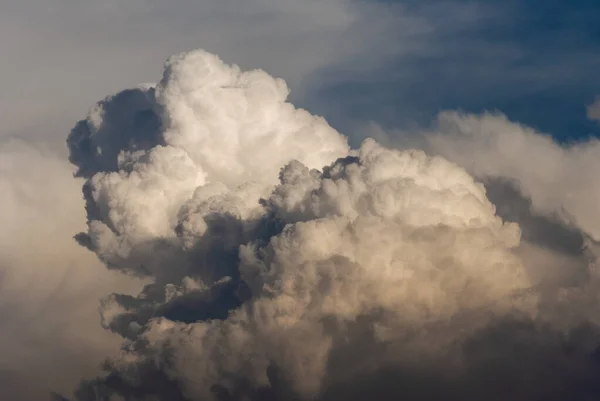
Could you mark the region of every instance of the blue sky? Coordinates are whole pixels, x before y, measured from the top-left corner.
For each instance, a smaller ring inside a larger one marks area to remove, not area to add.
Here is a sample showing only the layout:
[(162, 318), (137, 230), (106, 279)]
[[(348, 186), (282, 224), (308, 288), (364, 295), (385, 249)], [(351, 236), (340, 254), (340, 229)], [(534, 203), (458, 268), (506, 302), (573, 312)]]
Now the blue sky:
[[(586, 108), (600, 92), (600, 4), (596, 1), (518, 1), (462, 2), (465, 8), (475, 5), (480, 17), (462, 25), (456, 24), (433, 41), (433, 51), (392, 58), (373, 70), (347, 76), (342, 80), (323, 84), (313, 95), (316, 110), (326, 110), (326, 114), (334, 125), (347, 126), (354, 124), (354, 120), (373, 120), (387, 127), (409, 126), (415, 123), (427, 124), (439, 110), (454, 109), (477, 113), (487, 110), (500, 110), (512, 120), (526, 124), (551, 134), (560, 141), (570, 141), (600, 135), (600, 126), (586, 118)], [(432, 2), (425, 2), (426, 6), (412, 5), (420, 14), (431, 13)], [(454, 2), (454, 7), (460, 8), (461, 2)]]

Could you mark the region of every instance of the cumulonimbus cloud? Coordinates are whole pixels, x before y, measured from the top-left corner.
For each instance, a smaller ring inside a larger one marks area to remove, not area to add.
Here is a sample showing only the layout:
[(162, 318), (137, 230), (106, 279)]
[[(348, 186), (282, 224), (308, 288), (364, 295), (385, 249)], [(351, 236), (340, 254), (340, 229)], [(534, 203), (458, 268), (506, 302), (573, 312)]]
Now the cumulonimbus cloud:
[[(79, 400), (315, 400), (424, 399), (454, 400), (499, 399), (582, 399), (596, 393), (598, 331), (594, 293), (598, 286), (592, 230), (583, 217), (568, 221), (552, 218), (558, 204), (543, 197), (554, 188), (540, 181), (539, 162), (522, 176), (512, 174), (510, 158), (485, 186), (467, 172), (477, 173), (459, 151), (486, 159), (491, 151), (482, 145), (472, 149), (456, 137), (457, 151), (432, 138), (452, 161), (417, 150), (390, 150), (369, 139), (354, 151), (326, 121), (286, 102), (288, 90), (284, 82), (260, 70), (244, 71), (202, 50), (171, 57), (160, 83), (127, 90), (100, 102), (68, 137), (71, 158), (84, 182), (88, 226), (76, 239), (95, 253), (111, 269), (152, 280), (136, 297), (115, 292), (102, 302), (102, 325), (125, 338), (121, 355), (106, 364), (106, 375), (82, 383), (75, 396)], [(531, 132), (531, 141), (548, 145), (535, 156), (551, 165), (553, 144)], [(487, 126), (444, 115), (441, 122), (467, 124), (465, 129), (486, 132)], [(553, 247), (553, 239), (566, 237), (576, 249)], [(582, 206), (574, 200), (571, 215)], [(512, 185), (518, 177), (523, 186)]]

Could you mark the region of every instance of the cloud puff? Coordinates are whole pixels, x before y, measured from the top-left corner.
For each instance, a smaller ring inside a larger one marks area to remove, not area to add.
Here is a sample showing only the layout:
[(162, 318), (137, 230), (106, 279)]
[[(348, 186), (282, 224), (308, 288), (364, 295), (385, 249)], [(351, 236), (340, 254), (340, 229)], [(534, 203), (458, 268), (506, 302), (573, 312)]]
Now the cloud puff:
[[(136, 270), (137, 274), (156, 273), (156, 269), (164, 270), (163, 263), (155, 252), (148, 261), (134, 258), (147, 256), (147, 248), (159, 240), (164, 248), (177, 247), (176, 229), (189, 230), (203, 230), (193, 225), (203, 223), (196, 218), (180, 215), (199, 207), (208, 198), (226, 189), (233, 189), (248, 182), (246, 190), (254, 192), (275, 181), (281, 165), (291, 159), (302, 160), (313, 168), (348, 152), (346, 140), (328, 125), (325, 121), (287, 103), (288, 88), (282, 80), (275, 79), (260, 70), (242, 72), (239, 67), (226, 65), (217, 57), (202, 51), (172, 57), (167, 64), (163, 80), (155, 87), (150, 87), (142, 97), (147, 104), (129, 109), (125, 107), (126, 95), (120, 94), (98, 105), (85, 120), (77, 124), (69, 137), (72, 159), (79, 167), (79, 174), (89, 177), (85, 189), (90, 230), (83, 239), (109, 264), (119, 268)], [(132, 137), (124, 139), (122, 134), (128, 132), (118, 122), (145, 119), (144, 114), (164, 130), (160, 137), (147, 130), (142, 130), (144, 138), (138, 138), (135, 129)], [(139, 141), (146, 141), (145, 150), (139, 146)], [(164, 257), (174, 256), (167, 250)], [(105, 170), (96, 171), (104, 166), (110, 166)], [(172, 263), (185, 264), (181, 259)], [(92, 152), (93, 158), (84, 157)]]
[(478, 177), (501, 177), (515, 181), (524, 195), (531, 199), (533, 208), (540, 213), (547, 215), (556, 215), (583, 230), (595, 240), (600, 239), (600, 221), (596, 212), (595, 204), (600, 194), (600, 183), (596, 178), (594, 173), (600, 153), (600, 142), (595, 139), (564, 146), (555, 143), (550, 136), (541, 134), (530, 128), (510, 121), (502, 114), (486, 114), (479, 116), (449, 112), (440, 114), (434, 132), (426, 136), (426, 140), (434, 151), (459, 164)]

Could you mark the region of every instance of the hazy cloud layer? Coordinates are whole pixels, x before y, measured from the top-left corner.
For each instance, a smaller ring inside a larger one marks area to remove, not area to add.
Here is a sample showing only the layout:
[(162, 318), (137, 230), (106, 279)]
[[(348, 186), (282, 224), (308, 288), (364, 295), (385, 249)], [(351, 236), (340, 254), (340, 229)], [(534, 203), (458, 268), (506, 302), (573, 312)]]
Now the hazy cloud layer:
[(95, 258), (72, 241), (72, 234), (84, 226), (85, 218), (80, 192), (81, 183), (72, 179), (73, 168), (62, 159), (43, 148), (17, 141), (5, 141), (0, 143), (0, 191), (2, 195), (0, 246), (0, 392), (3, 399), (18, 400), (46, 399), (50, 390), (68, 391), (82, 376), (92, 376), (97, 373), (99, 365), (107, 355), (114, 355), (118, 349), (118, 339), (101, 330), (97, 314), (98, 300), (111, 290), (128, 291), (140, 287), (126, 279), (107, 272)]

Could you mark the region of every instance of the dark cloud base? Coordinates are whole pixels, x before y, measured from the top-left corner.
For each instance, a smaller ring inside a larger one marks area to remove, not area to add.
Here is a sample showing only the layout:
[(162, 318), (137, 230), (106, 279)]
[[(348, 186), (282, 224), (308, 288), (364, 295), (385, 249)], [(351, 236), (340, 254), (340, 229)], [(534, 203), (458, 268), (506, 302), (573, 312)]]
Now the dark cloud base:
[[(364, 355), (355, 348), (358, 372), (337, 383), (328, 383), (315, 401), (367, 401), (376, 398), (384, 401), (401, 399), (411, 401), (507, 400), (524, 401), (564, 400), (585, 401), (600, 398), (600, 329), (591, 325), (584, 325), (565, 333), (539, 322), (515, 318), (495, 322), (466, 340), (459, 350), (454, 350), (445, 358), (420, 361), (416, 363), (393, 363), (360, 369), (360, 360), (374, 356)], [(171, 380), (163, 373), (150, 366), (140, 366), (136, 376), (140, 378), (136, 385), (114, 373), (100, 379), (83, 383), (77, 392), (76, 399), (82, 401), (109, 401), (109, 394), (118, 394), (127, 400), (194, 401), (198, 399), (185, 397), (176, 382)], [(270, 387), (254, 390), (242, 385), (232, 394), (223, 388), (213, 387), (213, 392), (219, 401), (239, 401), (249, 399), (255, 401), (302, 401), (302, 397), (294, 393), (277, 372), (276, 366), (269, 369)], [(372, 344), (360, 344), (362, 349), (376, 346)], [(68, 400), (56, 395), (54, 401)]]

